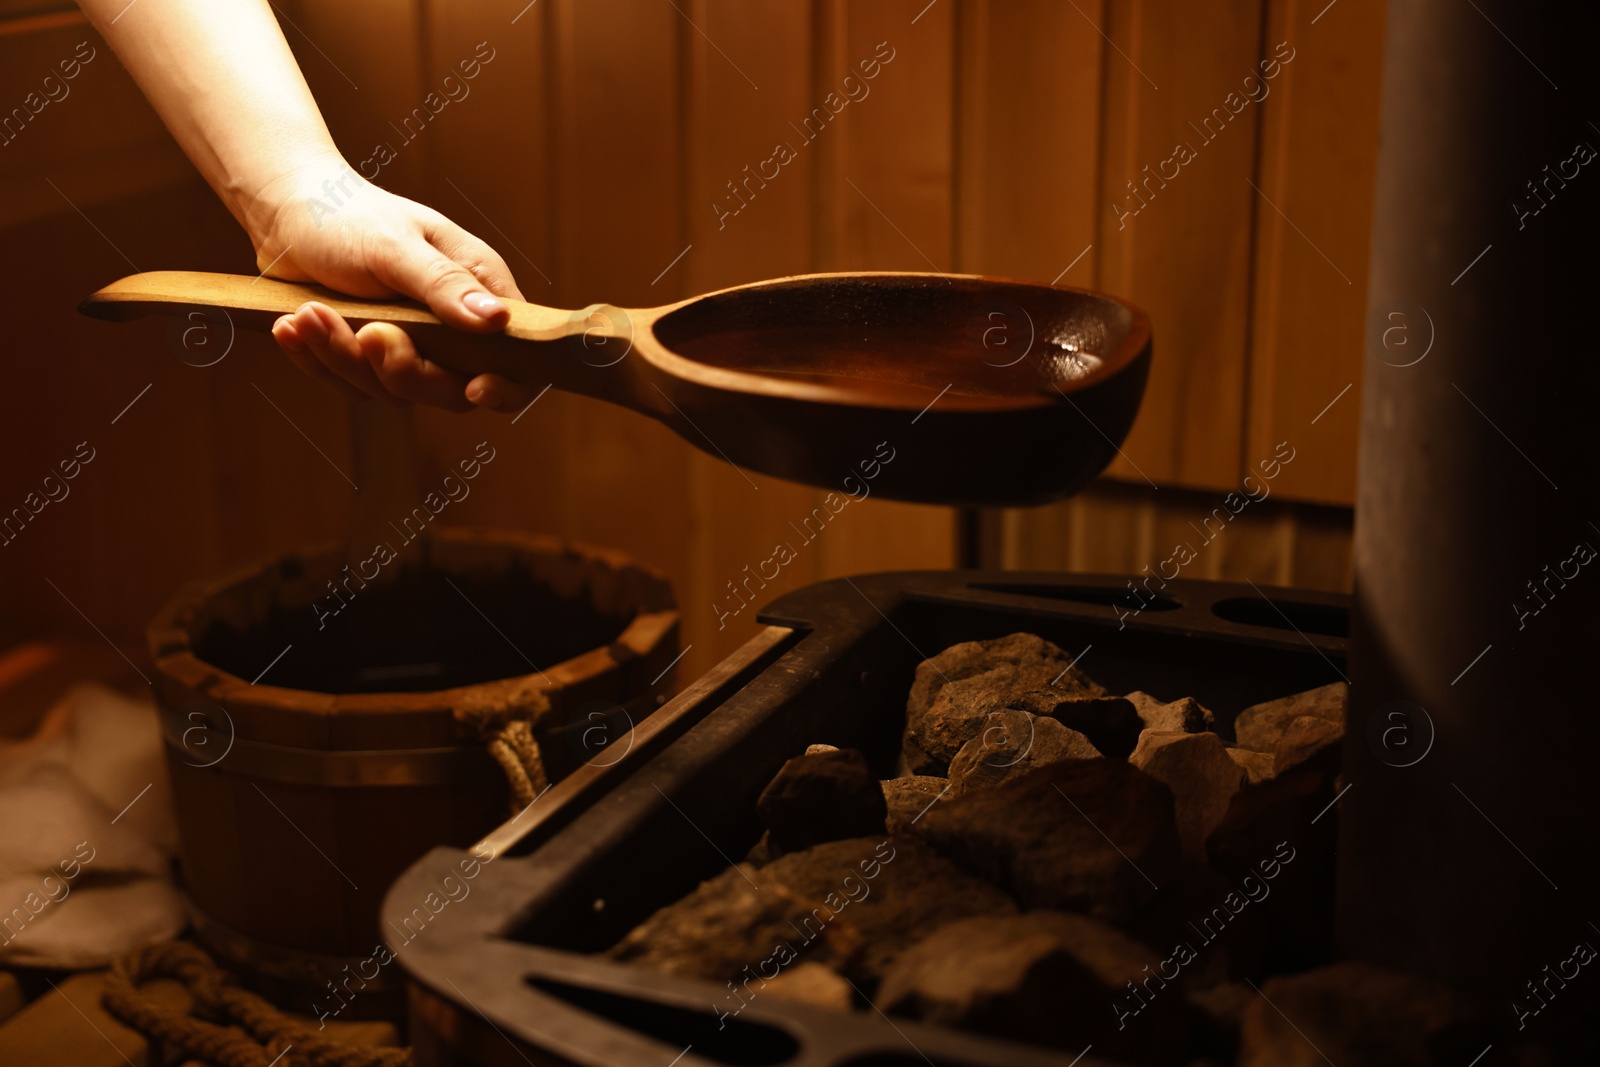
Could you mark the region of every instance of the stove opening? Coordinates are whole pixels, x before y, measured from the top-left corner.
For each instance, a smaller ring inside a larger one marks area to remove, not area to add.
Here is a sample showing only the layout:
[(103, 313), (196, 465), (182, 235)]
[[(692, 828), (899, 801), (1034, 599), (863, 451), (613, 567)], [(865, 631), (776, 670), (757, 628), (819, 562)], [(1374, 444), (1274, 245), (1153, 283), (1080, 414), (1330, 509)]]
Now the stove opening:
[(530, 975), (524, 980), (533, 988), (593, 1014), (669, 1044), (692, 1047), (696, 1055), (732, 1067), (771, 1067), (791, 1061), (799, 1051), (799, 1043), (789, 1034), (779, 1028), (709, 1011), (699, 1011)]

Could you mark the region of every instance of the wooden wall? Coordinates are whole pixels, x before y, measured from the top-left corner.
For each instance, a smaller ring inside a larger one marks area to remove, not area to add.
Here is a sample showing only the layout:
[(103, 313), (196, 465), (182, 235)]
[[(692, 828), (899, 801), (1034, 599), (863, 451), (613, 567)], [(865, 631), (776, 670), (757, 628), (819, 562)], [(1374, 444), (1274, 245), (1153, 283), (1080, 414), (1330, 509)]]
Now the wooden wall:
[[(988, 564), (1138, 572), (1286, 442), (1296, 457), (1188, 573), (1332, 588), (1346, 586), (1382, 14), (1381, 0), (1207, 0), (1194, 4), (1132, 0), (503, 0), (349, 0), (336, 4), (279, 3), (287, 34), (347, 156), (360, 161), (381, 141), (398, 148), (381, 181), (441, 209), (504, 253), (529, 299), (560, 306), (659, 304), (712, 288), (788, 273), (864, 268), (977, 272), (1106, 289), (1146, 306), (1156, 325), (1156, 357), (1145, 406), (1122, 457), (1094, 490), (1061, 505), (985, 515), (981, 551)], [(134, 653), (141, 624), (179, 581), (344, 531), (352, 512), (350, 425), (341, 401), (296, 375), (266, 342), (241, 336), (226, 361), (201, 370), (176, 359), (160, 326), (112, 327), (73, 315), (77, 298), (132, 266), (252, 271), (248, 244), (189, 172), (103, 44), (71, 13), (0, 20), (0, 106), (8, 107), (78, 41), (93, 40), (102, 54), (0, 157), (4, 342), (13, 385), (0, 400), (0, 507), (24, 496), (46, 467), (87, 437), (100, 449), (67, 498), (0, 551), (5, 632), (96, 626)], [(503, 455), (444, 521), (525, 527), (630, 549), (672, 573), (686, 613), (684, 678), (702, 671), (753, 632), (748, 610), (718, 629), (715, 602), (745, 565), (764, 559), (821, 495), (708, 458), (650, 422), (584, 399), (550, 393), (519, 420), (420, 412), (415, 421), (423, 486), (487, 437)], [(841, 573), (954, 564), (958, 524), (949, 510), (870, 501), (850, 508), (787, 567), (770, 593)], [(401, 145), (395, 123), (482, 41), (496, 57), (415, 141)], [(814, 141), (796, 128), (858, 62), (893, 55)], [(727, 185), (782, 141), (797, 157), (735, 213)], [(113, 425), (109, 420), (148, 383), (151, 390)], [(1272, 79), (1245, 82), (1276, 56)]]

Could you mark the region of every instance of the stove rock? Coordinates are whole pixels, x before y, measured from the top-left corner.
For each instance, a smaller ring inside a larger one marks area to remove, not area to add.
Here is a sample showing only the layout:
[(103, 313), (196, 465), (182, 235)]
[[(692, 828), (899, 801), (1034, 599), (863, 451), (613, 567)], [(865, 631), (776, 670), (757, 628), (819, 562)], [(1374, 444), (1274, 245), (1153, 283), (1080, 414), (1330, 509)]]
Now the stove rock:
[(964, 744), (950, 764), (951, 795), (996, 785), (1037, 767), (1070, 759), (1100, 759), (1100, 753), (1085, 735), (1062, 725), (1054, 719), (1014, 709), (1003, 709), (989, 714), (981, 733)]
[(1212, 712), (1190, 696), (1164, 703), (1147, 693), (1135, 691), (1126, 695), (1126, 699), (1133, 705), (1146, 731), (1198, 733), (1214, 729), (1215, 718)]
[(1345, 721), (1348, 687), (1345, 682), (1338, 682), (1252, 706), (1239, 713), (1234, 724), (1235, 736), (1240, 746), (1262, 752), (1276, 752), (1285, 732), (1295, 720), (1304, 716), (1313, 716), (1342, 726)]
[(989, 713), (1012, 705), (1036, 712), (1038, 708), (1016, 703), (1024, 695), (1037, 690), (1058, 701), (1109, 696), (1105, 690), (1076, 668), (1062, 649), (1034, 635), (1017, 633), (996, 640), (961, 643), (918, 665), (907, 703), (906, 751), (913, 771), (942, 770), (965, 743), (980, 732)]
[(1176, 825), (1184, 859), (1194, 862), (1205, 862), (1205, 840), (1226, 816), (1232, 798), (1246, 781), (1246, 772), (1230, 755), (1222, 740), (1214, 733), (1161, 733), (1147, 729), (1140, 737), (1138, 746), (1128, 761), (1169, 788), (1174, 796)]
[(1295, 719), (1287, 726), (1277, 745), (1273, 764), (1274, 774), (1281, 774), (1296, 767), (1307, 765), (1335, 774), (1340, 767), (1344, 728), (1342, 720), (1337, 722), (1309, 714)]
[(882, 837), (833, 841), (777, 858), (759, 869), (743, 864), (725, 870), (682, 899), (657, 911), (609, 950), (609, 957), (677, 975), (742, 983), (751, 994), (793, 964), (805, 960), (823, 964), (861, 985), (870, 994), (892, 959), (931, 929), (964, 916), (1013, 913), (1016, 907), (1003, 891), (966, 873), (913, 837)]
[(884, 834), (887, 810), (882, 787), (861, 753), (854, 749), (809, 752), (788, 760), (759, 796), (757, 803), (758, 813), (772, 836), (768, 856), (804, 849), (828, 841)]
[(949, 797), (929, 810), (913, 828), (917, 835), (963, 866), (1009, 889), (1023, 907), (1079, 911), (1106, 922), (1121, 923), (1148, 903), (1164, 880), (1172, 876), (1181, 860), (1172, 793), (1166, 786), (1118, 759), (1071, 760), (1038, 768), (999, 785)]
[(1065, 696), (1054, 690), (1033, 690), (1018, 696), (1010, 706), (1055, 719), (1063, 725), (1086, 736), (1100, 754), (1124, 760), (1133, 752), (1144, 725), (1134, 705), (1126, 697), (1104, 696)]
[(1252, 749), (1233, 747), (1227, 750), (1230, 757), (1244, 770), (1249, 784), (1255, 784), (1273, 778), (1275, 771), (1276, 754), (1269, 752), (1258, 752)]
[(904, 834), (912, 832), (910, 827), (942, 796), (948, 798), (951, 782), (943, 777), (920, 775), (910, 775), (881, 781), (887, 808), (887, 829), (890, 834)]
[(1160, 956), (1110, 927), (1083, 916), (1040, 909), (1021, 915), (971, 918), (945, 925), (900, 955), (887, 972), (876, 1000), (882, 1009), (939, 1024), (956, 1026), (1077, 1052), (1090, 1043), (1109, 1058), (1157, 1063), (1182, 1062), (1187, 1040), (1187, 1007), (1180, 992), (1159, 976)]

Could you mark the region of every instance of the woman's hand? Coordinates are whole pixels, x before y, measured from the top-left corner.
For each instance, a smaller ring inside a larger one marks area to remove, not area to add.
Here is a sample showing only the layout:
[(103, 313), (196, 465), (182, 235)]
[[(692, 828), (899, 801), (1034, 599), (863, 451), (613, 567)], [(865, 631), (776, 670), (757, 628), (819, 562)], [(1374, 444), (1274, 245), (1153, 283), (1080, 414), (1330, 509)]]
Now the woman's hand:
[[(492, 248), (432, 209), (391, 193), (363, 179), (338, 158), (293, 169), (264, 188), (244, 213), (257, 250), (257, 265), (269, 277), (320, 284), (352, 296), (383, 297), (399, 294), (422, 301), (447, 325), (476, 333), (503, 330), (510, 313), (499, 297), (522, 298), (506, 264)], [(420, 357), (408, 336), (393, 324), (371, 323), (355, 331), (327, 305), (310, 302), (274, 323), (273, 335), (284, 352), (300, 369), (358, 399), (385, 398), (397, 403), (419, 403), (459, 412), (479, 407), (502, 412), (520, 410), (532, 396), (530, 391), (500, 376), (484, 374), (470, 380)]]
[[(136, 7), (125, 0), (80, 0), (81, 6), (139, 84), (185, 152), (254, 241), (258, 268), (271, 277), (316, 283), (356, 296), (404, 295), (424, 302), (449, 326), (483, 333), (503, 329), (510, 314), (498, 297), (521, 297), (503, 260), (488, 246), (432, 209), (387, 192), (358, 176), (339, 155), (267, 0), (170, 0)], [(428, 404), (452, 410), (519, 410), (529, 400), (528, 391), (499, 376), (481, 375), (469, 381), (419, 357), (406, 334), (391, 324), (371, 323), (356, 333), (327, 306), (311, 302), (275, 323), (274, 336), (289, 358), (307, 372), (354, 395)]]

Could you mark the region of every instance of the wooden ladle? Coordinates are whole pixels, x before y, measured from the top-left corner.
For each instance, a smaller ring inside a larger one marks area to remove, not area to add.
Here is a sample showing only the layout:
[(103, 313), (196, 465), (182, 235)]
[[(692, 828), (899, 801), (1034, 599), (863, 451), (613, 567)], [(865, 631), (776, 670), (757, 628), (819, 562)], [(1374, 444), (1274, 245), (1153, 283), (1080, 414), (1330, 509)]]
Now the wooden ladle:
[(383, 320), (403, 326), (425, 357), (462, 374), (496, 373), (539, 390), (548, 386), (612, 402), (659, 420), (692, 445), (741, 467), (845, 493), (941, 504), (1028, 504), (1063, 497), (1082, 487), (1111, 461), (1132, 423), (1144, 390), (1151, 345), (1148, 317), (1134, 306), (1097, 293), (981, 277), (909, 273), (818, 274), (743, 285), (661, 307), (633, 311), (600, 304), (572, 312), (509, 300), (511, 318), (503, 334), (471, 334), (448, 328), (418, 303), (353, 299), (317, 287), (217, 273), (157, 272), (128, 276), (96, 292), (79, 307), (87, 315), (121, 321), (152, 314), (185, 316), (220, 308), (234, 326), (263, 331), (308, 300), (322, 301), (356, 326)]

